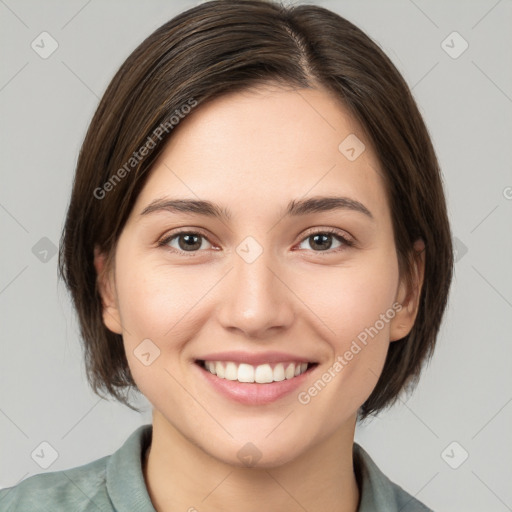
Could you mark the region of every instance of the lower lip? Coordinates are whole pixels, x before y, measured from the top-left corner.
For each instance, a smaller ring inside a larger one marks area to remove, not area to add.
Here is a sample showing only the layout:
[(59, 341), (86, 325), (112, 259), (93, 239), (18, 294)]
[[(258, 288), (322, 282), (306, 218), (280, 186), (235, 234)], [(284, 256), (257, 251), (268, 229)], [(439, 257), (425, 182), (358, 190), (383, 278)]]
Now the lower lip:
[(289, 394), (305, 383), (311, 373), (317, 365), (311, 367), (305, 372), (296, 377), (289, 379), (262, 384), (258, 383), (242, 383), (236, 380), (230, 380), (218, 377), (201, 366), (197, 362), (194, 365), (208, 382), (221, 394), (230, 399), (243, 404), (252, 405), (262, 405), (271, 403)]

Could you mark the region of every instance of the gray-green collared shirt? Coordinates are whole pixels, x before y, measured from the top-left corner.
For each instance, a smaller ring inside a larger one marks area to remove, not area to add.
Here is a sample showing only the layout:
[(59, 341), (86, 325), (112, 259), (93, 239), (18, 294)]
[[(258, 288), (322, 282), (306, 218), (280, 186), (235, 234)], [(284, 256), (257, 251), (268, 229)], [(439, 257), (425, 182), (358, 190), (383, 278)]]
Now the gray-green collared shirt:
[[(103, 457), (84, 465), (70, 469), (34, 475), (24, 480), (16, 486), (0, 490), (0, 512), (55, 512), (59, 511), (74, 512), (155, 512), (146, 487), (142, 470), (142, 455), (151, 442), (152, 424), (140, 426), (132, 433), (121, 447), (111, 455)], [(353, 448), (355, 473), (360, 490), (360, 501), (358, 512), (421, 512), (432, 511), (386, 477), (379, 469), (364, 449), (355, 442)]]

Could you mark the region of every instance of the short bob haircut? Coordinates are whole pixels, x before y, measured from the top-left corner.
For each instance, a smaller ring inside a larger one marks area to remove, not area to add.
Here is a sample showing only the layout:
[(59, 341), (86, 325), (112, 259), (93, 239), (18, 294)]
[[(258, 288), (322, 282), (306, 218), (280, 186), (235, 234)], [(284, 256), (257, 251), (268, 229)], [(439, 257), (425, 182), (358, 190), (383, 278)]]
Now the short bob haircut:
[[(92, 119), (79, 155), (68, 211), (60, 243), (59, 272), (71, 294), (78, 315), (88, 381), (97, 395), (106, 392), (132, 409), (139, 410), (128, 401), (129, 390), (138, 390), (128, 367), (122, 336), (107, 330), (102, 319), (102, 304), (93, 260), (95, 245), (107, 255), (107, 269), (112, 263), (118, 238), (156, 159), (172, 135), (169, 120), (188, 109), (192, 99), (195, 109), (208, 100), (261, 85), (274, 84), (294, 88), (325, 88), (333, 92), (361, 125), (381, 164), (391, 213), (400, 274), (411, 284), (417, 257), (425, 256), (425, 270), (417, 317), (410, 334), (390, 344), (383, 370), (374, 390), (358, 411), (359, 421), (395, 403), (401, 391), (411, 391), (418, 381), (423, 363), (431, 358), (446, 305), (453, 271), (453, 250), (440, 169), (427, 129), (407, 84), (389, 58), (365, 33), (344, 18), (322, 7), (309, 5), (288, 6), (265, 0), (212, 0), (181, 13), (156, 30), (139, 45), (121, 66), (106, 90)], [(425, 243), (424, 255), (418, 255), (412, 244), (420, 237)]]

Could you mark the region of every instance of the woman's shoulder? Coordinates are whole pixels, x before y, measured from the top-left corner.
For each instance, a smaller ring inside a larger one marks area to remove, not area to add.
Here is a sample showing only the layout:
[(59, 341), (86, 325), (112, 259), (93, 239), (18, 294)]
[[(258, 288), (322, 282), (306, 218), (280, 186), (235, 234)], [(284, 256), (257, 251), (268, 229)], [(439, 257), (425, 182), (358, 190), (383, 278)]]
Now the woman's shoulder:
[(113, 453), (83, 465), (64, 470), (38, 474), (27, 478), (17, 485), (0, 490), (0, 511), (5, 512), (71, 512), (108, 512), (118, 510), (154, 511), (145, 484), (141, 464), (141, 455), (150, 443), (152, 434), (152, 425), (141, 426), (131, 433), (120, 448)]
[(108, 460), (111, 456), (109, 455), (80, 466), (64, 470), (37, 474), (27, 478), (15, 486), (0, 490), (0, 510), (7, 512), (29, 511), (34, 512), (46, 512), (60, 510), (63, 505), (69, 510), (84, 512), (103, 510), (109, 510), (110, 504), (106, 487), (106, 468)]

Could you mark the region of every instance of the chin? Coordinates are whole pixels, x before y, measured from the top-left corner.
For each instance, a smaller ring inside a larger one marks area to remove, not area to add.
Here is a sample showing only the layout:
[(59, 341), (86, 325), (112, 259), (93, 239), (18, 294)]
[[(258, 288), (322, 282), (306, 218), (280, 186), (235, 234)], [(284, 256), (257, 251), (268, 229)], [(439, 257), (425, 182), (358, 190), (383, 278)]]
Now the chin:
[(254, 440), (254, 436), (248, 436), (246, 441), (240, 441), (238, 436), (236, 440), (231, 440), (225, 443), (214, 443), (213, 447), (211, 438), (208, 445), (200, 446), (200, 448), (214, 458), (228, 465), (240, 468), (268, 469), (282, 466), (301, 456), (307, 448), (299, 444), (300, 442), (304, 443), (304, 436), (299, 436), (295, 437), (288, 434), (285, 439), (276, 436), (273, 440), (263, 438)]

